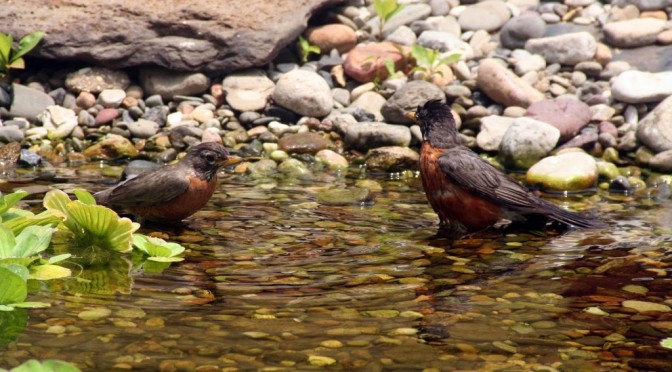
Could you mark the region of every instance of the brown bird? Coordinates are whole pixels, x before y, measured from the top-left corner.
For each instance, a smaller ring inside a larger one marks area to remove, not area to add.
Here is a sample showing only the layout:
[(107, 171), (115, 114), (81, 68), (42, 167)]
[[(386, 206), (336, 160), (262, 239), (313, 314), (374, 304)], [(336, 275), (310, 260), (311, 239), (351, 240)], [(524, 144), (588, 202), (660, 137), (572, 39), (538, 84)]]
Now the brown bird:
[(433, 209), (439, 215), (441, 228), (458, 233), (475, 232), (489, 227), (503, 219), (511, 221), (537, 220), (541, 217), (566, 224), (584, 228), (596, 228), (605, 227), (604, 223), (564, 209), (535, 195), (514, 179), (496, 168), (467, 147), (461, 142), (450, 107), (438, 100), (430, 100), (408, 115), (416, 118), (420, 126), (423, 137), (420, 160), (421, 179), (427, 197)]
[(124, 209), (146, 220), (160, 222), (174, 222), (179, 221), (193, 214), (206, 205), (216, 188), (217, 172), (221, 166), (238, 163), (241, 159), (228, 153), (224, 146), (218, 143), (208, 142), (192, 147), (185, 157), (175, 164), (147, 171), (124, 181), (113, 187), (94, 194), (96, 201), (100, 204), (108, 206), (114, 209)]

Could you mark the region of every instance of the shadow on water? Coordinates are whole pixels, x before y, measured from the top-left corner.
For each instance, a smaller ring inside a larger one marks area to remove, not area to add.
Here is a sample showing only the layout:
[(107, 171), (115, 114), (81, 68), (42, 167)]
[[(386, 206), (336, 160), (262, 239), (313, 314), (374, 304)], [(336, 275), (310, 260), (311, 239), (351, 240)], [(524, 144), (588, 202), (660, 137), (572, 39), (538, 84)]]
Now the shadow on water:
[[(669, 279), (670, 213), (666, 203), (643, 207), (639, 202), (600, 202), (598, 214), (612, 221), (609, 231), (488, 232), (455, 241), (435, 237), (436, 218), (427, 204), (417, 179), (397, 180), (376, 179), (382, 187), (371, 205), (326, 205), (317, 202), (317, 193), (331, 187), (353, 187), (353, 179), (341, 178), (293, 183), (274, 180), (244, 180), (231, 178), (204, 210), (180, 226), (143, 228), (145, 233), (158, 231), (168, 239), (180, 242), (188, 249), (185, 260), (157, 273), (148, 273), (131, 257), (121, 257), (101, 267), (76, 270), (73, 278), (52, 282), (36, 290), (30, 300), (51, 302), (52, 308), (29, 310), (24, 332), (0, 346), (0, 366), (14, 366), (29, 358), (60, 358), (88, 370), (132, 369), (139, 370), (253, 370), (266, 369), (305, 370), (327, 368), (342, 370), (567, 370), (664, 370), (672, 368), (672, 354), (658, 345), (661, 339), (672, 336), (672, 286)], [(56, 186), (66, 188), (78, 184), (98, 188), (96, 173), (89, 170)]]

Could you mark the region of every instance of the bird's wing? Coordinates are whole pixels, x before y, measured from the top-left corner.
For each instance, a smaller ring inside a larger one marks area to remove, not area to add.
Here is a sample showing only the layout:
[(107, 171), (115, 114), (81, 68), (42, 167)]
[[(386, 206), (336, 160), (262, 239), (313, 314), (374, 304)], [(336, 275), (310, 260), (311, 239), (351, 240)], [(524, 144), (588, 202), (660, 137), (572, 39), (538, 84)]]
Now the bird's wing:
[(111, 188), (95, 194), (96, 200), (102, 204), (112, 205), (122, 207), (133, 207), (154, 205), (164, 203), (174, 198), (187, 191), (190, 183), (186, 173), (184, 172), (177, 166), (166, 166), (173, 168), (169, 170), (164, 167), (139, 174), (138, 176), (127, 180)]
[(445, 151), (439, 158), (439, 167), (450, 180), (465, 189), (483, 197), (508, 209), (523, 212), (536, 212), (540, 206), (539, 199), (514, 179), (499, 170), (467, 148), (457, 147)]

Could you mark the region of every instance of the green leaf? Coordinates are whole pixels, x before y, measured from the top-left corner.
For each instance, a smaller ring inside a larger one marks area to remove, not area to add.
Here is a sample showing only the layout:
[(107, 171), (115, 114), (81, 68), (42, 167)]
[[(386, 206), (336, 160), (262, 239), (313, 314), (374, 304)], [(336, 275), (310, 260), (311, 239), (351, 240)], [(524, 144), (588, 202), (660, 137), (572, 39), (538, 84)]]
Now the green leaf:
[[(55, 227), (65, 219), (65, 215), (61, 212), (56, 210), (47, 210), (35, 215), (31, 214), (16, 217), (17, 213), (11, 213), (12, 217), (10, 220), (4, 221), (4, 225), (12, 229), (15, 234), (20, 234), (23, 230), (29, 226), (34, 226)], [(9, 213), (14, 209), (10, 209)]]
[(456, 62), (460, 60), (461, 54), (457, 53), (455, 53), (450, 55), (449, 55), (440, 59), (439, 64), (451, 64)]
[(15, 308), (11, 306), (5, 305), (1, 305), (0, 303), (0, 311), (6, 312), (10, 312), (15, 310)]
[[(16, 309), (6, 306), (10, 311), (0, 311), (0, 345), (5, 345), (16, 340), (25, 330), (28, 323), (28, 316), (26, 311), (22, 309)], [(1, 308), (5, 305), (0, 305)]]
[(422, 46), (417, 44), (413, 44), (411, 48), (411, 54), (415, 59), (417, 61), (418, 65), (429, 65), (430, 60), (429, 62), (428, 50)]
[(13, 40), (12, 36), (9, 34), (5, 34), (0, 31), (0, 71), (6, 71), (6, 65), (9, 64), (10, 53), (12, 48)]
[(14, 253), (13, 257), (30, 257), (38, 254), (47, 249), (50, 243), (53, 231), (51, 228), (42, 226), (27, 226), (16, 238), (16, 244), (14, 248)]
[(667, 337), (669, 338), (662, 339), (660, 342), (660, 344), (663, 348), (672, 349), (672, 337)]
[(32, 50), (38, 44), (45, 34), (44, 32), (38, 32), (34, 32), (24, 36), (19, 42), (19, 46), (17, 50), (12, 55), (12, 62), (23, 56)]
[(12, 62), (7, 65), (7, 68), (10, 69), (25, 69), (25, 61), (23, 58), (20, 58), (12, 60)]
[(13, 251), (16, 244), (15, 238), (13, 233), (11, 229), (3, 225), (0, 225), (0, 258), (9, 258), (13, 257)]
[(0, 265), (11, 264), (16, 264), (21, 266), (26, 267), (30, 266), (31, 264), (39, 259), (39, 257), (35, 256), (36, 257), (18, 258), (6, 258), (0, 259)]
[(72, 274), (70, 269), (57, 265), (47, 264), (45, 265), (39, 265), (31, 267), (30, 272), (30, 279), (43, 280), (47, 280), (63, 278), (68, 277)]
[(99, 247), (121, 252), (129, 252), (132, 248), (132, 234), (139, 228), (139, 224), (133, 222), (127, 218), (121, 218), (112, 210), (103, 206), (83, 204), (81, 201), (74, 201), (67, 204), (68, 213), (72, 221), (79, 227), (85, 231), (85, 238), (90, 240), (90, 243)]
[(179, 262), (184, 260), (184, 258), (180, 257), (170, 257), (154, 256), (150, 256), (152, 257), (148, 257), (148, 260), (156, 262), (161, 262), (165, 263), (174, 262)]
[(53, 210), (61, 212), (66, 218), (63, 223), (68, 229), (77, 235), (81, 233), (79, 230), (77, 225), (71, 219), (67, 210), (67, 206), (71, 201), (66, 193), (58, 189), (54, 189), (49, 191), (45, 196), (43, 202), (44, 207), (48, 210)]
[(91, 193), (86, 190), (82, 189), (74, 189), (73, 192), (78, 200), (83, 203), (89, 205), (96, 205), (96, 203), (95, 199)]
[(27, 281), (29, 276), (29, 272), (27, 268), (25, 266), (18, 264), (5, 264), (3, 263), (0, 267), (4, 268), (19, 276), (22, 280)]
[(390, 77), (394, 75), (396, 71), (396, 67), (393, 60), (390, 58), (386, 58), (384, 61), (385, 66)]
[(66, 254), (62, 254), (55, 256), (53, 256), (48, 259), (48, 263), (50, 264), (54, 264), (60, 262), (69, 258), (72, 256), (70, 253), (64, 253)]
[(11, 304), (7, 305), (17, 308), (47, 308), (51, 306), (51, 304), (42, 302), (38, 302), (31, 301), (27, 302), (23, 302)]
[(10, 194), (4, 195), (0, 195), (0, 214), (4, 214), (8, 209), (12, 207), (17, 203), (28, 195), (28, 193), (22, 190), (18, 190)]
[[(0, 304), (3, 305), (22, 302), (27, 298), (27, 287), (26, 280), (9, 268), (10, 265), (0, 266)], [(20, 267), (27, 271), (25, 268), (17, 265), (12, 266)]]
[[(155, 258), (158, 257), (168, 258), (176, 256), (182, 253), (186, 249), (178, 243), (166, 242), (165, 240), (140, 234), (133, 234), (133, 245), (150, 256)], [(164, 261), (154, 260), (161, 262), (174, 262), (172, 261)]]
[(18, 366), (12, 369), (11, 372), (79, 372), (80, 370), (76, 367), (66, 362), (58, 360), (52, 359), (41, 362), (34, 360), (29, 360)]
[(398, 4), (397, 0), (375, 0), (373, 1), (376, 12), (381, 20), (386, 21), (403, 8), (403, 7)]

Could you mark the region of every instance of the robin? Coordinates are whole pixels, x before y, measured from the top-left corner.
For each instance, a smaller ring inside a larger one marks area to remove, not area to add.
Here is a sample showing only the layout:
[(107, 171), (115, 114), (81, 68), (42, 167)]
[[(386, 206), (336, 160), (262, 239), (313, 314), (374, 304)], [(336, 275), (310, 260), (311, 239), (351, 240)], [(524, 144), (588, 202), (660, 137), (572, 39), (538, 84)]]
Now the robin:
[(192, 147), (185, 157), (175, 164), (147, 171), (124, 181), (113, 187), (94, 194), (96, 201), (100, 204), (117, 209), (125, 209), (137, 216), (149, 221), (162, 222), (174, 222), (179, 221), (193, 214), (206, 205), (216, 188), (217, 172), (221, 166), (238, 163), (241, 159), (228, 153), (224, 146), (218, 143), (208, 142)]
[(535, 195), (514, 179), (496, 168), (465, 146), (461, 142), (450, 107), (438, 100), (430, 100), (422, 106), (418, 106), (417, 111), (408, 115), (415, 118), (419, 123), (423, 137), (420, 159), (420, 167), (422, 183), (428, 199), (435, 212), (439, 215), (441, 228), (458, 233), (479, 231), (494, 225), (501, 220), (539, 222), (532, 219), (541, 216), (545, 221), (552, 220), (568, 225), (584, 228), (594, 228), (605, 227), (604, 223), (564, 209)]

